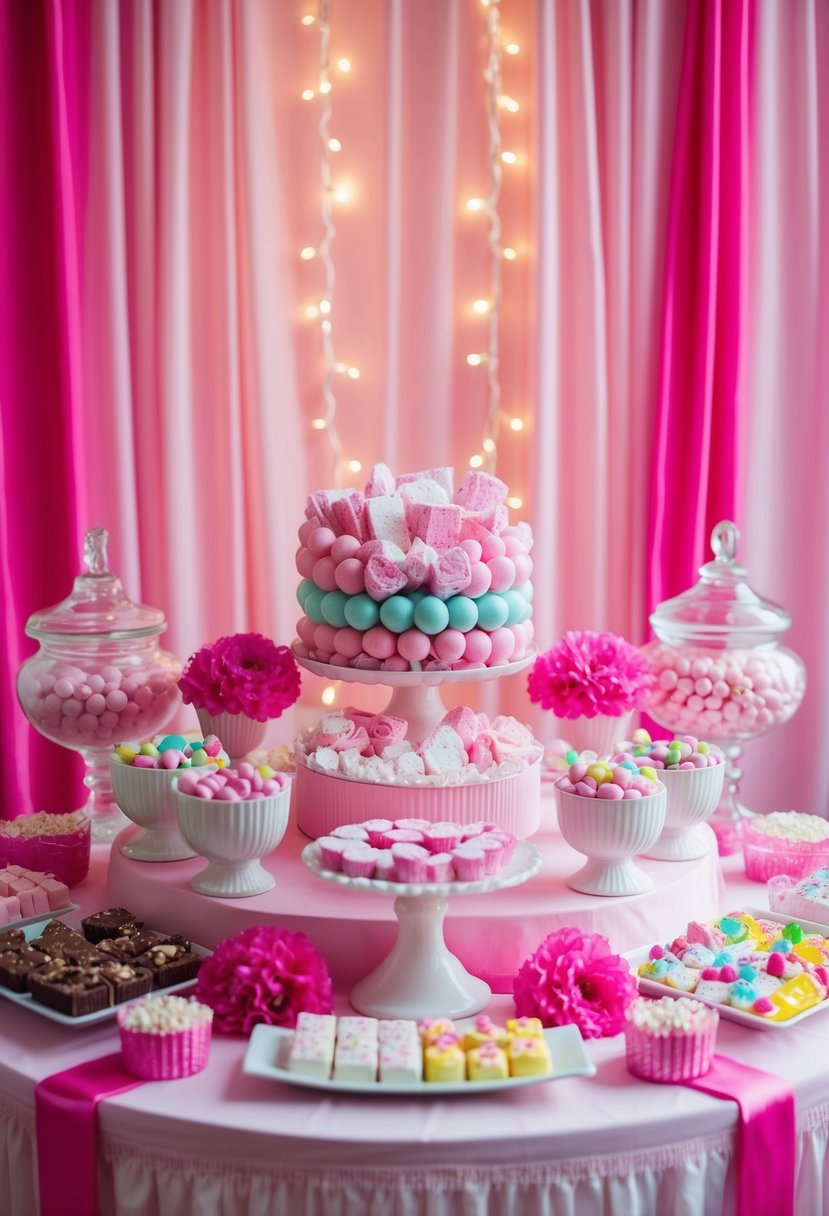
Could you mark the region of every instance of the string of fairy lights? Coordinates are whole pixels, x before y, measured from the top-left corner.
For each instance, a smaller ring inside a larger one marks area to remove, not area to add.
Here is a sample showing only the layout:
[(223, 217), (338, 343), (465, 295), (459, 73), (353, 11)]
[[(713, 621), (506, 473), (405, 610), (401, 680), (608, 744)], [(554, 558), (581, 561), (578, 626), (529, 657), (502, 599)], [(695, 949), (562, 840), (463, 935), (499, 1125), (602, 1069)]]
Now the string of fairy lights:
[[(515, 166), (519, 160), (517, 153), (502, 146), (501, 115), (518, 113), (521, 104), (502, 90), (502, 57), (519, 55), (520, 45), (503, 41), (501, 26), (501, 0), (480, 0), (486, 17), (487, 54), (483, 77), (486, 88), (486, 111), (488, 135), (488, 179), (486, 196), (469, 198), (464, 206), (470, 215), (480, 214), (486, 218), (489, 259), (488, 294), (472, 301), (472, 314), (487, 319), (483, 349), (466, 354), (466, 363), (473, 368), (481, 368), (486, 374), (486, 410), (480, 450), (470, 457), (468, 466), (496, 472), (502, 424), (517, 436), (526, 424), (519, 415), (507, 415), (501, 407), (500, 342), (503, 296), (503, 265), (519, 258), (516, 248), (503, 244), (500, 205), (504, 167)], [(325, 410), (311, 420), (311, 429), (325, 434), (329, 449), (332, 485), (339, 488), (346, 472), (356, 474), (363, 468), (359, 459), (345, 459), (337, 425), (336, 377), (344, 375), (355, 381), (360, 378), (360, 369), (336, 358), (334, 338), (334, 300), (336, 273), (332, 248), (335, 236), (334, 207), (351, 202), (351, 190), (345, 182), (334, 182), (334, 160), (343, 149), (340, 139), (331, 134), (336, 73), (350, 74), (352, 63), (344, 57), (331, 61), (331, 29), (329, 0), (319, 0), (317, 14), (306, 13), (301, 19), (303, 26), (316, 28), (319, 38), (319, 71), (316, 86), (303, 89), (302, 100), (319, 103), (320, 193), (321, 238), (318, 244), (304, 246), (299, 255), (303, 261), (318, 259), (322, 269), (321, 297), (306, 307), (306, 316), (319, 324), (323, 364), (322, 399)], [(506, 499), (509, 506), (518, 509), (524, 504), (519, 494)]]

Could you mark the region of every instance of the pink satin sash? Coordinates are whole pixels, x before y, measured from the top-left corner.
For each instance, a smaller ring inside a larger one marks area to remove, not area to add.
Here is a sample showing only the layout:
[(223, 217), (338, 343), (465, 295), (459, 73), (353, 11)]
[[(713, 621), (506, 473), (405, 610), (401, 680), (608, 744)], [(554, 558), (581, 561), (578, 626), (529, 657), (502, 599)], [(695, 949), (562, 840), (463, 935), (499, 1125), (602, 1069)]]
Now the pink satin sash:
[(97, 1104), (102, 1099), (134, 1088), (144, 1083), (127, 1073), (123, 1066), (120, 1051), (44, 1078), (35, 1088), (35, 1106), (40, 1210), (41, 1216), (95, 1216), (98, 1210), (97, 1161)]
[(763, 1212), (780, 1216), (794, 1216), (795, 1138), (795, 1101), (791, 1085), (779, 1076), (747, 1066), (725, 1056), (715, 1055), (709, 1072), (698, 1079), (686, 1082), (688, 1086), (711, 1095), (736, 1101), (740, 1110), (740, 1132), (738, 1140), (738, 1216), (755, 1216)]

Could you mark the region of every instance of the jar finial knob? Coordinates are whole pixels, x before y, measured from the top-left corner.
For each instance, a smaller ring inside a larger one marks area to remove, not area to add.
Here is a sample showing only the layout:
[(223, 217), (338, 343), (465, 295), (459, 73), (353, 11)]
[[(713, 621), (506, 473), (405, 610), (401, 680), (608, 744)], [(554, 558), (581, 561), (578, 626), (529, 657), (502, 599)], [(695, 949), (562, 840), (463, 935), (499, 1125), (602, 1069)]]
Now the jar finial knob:
[(84, 539), (84, 558), (89, 574), (93, 576), (109, 575), (107, 552), (108, 531), (104, 528), (97, 527), (87, 530)]
[(717, 562), (735, 563), (740, 536), (739, 530), (736, 524), (729, 520), (722, 520), (712, 530), (710, 543)]

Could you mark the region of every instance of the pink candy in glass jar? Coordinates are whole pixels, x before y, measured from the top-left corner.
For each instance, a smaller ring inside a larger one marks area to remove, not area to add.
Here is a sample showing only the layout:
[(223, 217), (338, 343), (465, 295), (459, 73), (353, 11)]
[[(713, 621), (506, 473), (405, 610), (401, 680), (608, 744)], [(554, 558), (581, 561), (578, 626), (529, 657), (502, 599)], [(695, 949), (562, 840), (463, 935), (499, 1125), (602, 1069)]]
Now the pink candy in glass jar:
[(654, 720), (678, 734), (689, 733), (717, 742), (727, 757), (724, 791), (710, 824), (716, 833), (721, 854), (735, 852), (740, 846), (740, 825), (748, 812), (738, 799), (741, 770), (736, 766), (744, 741), (762, 735), (788, 721), (802, 703), (806, 685), (805, 665), (794, 652), (778, 644), (792, 622), (787, 611), (758, 595), (747, 582), (747, 572), (736, 560), (739, 531), (729, 520), (715, 526), (710, 542), (715, 558), (700, 568), (700, 580), (686, 592), (659, 605), (649, 619), (657, 638), (643, 648), (656, 678), (645, 707)]
[(32, 615), (26, 625), (26, 634), (39, 640), (41, 649), (20, 668), (17, 689), (21, 706), (32, 725), (48, 739), (82, 753), (87, 765), (85, 782), (91, 794), (84, 809), (92, 820), (95, 839), (110, 839), (122, 822), (112, 791), (108, 761), (114, 743), (141, 740), (152, 736), (172, 718), (181, 700), (177, 684), (182, 664), (158, 646), (158, 637), (167, 627), (161, 610), (133, 603), (126, 595), (119, 579), (108, 569), (106, 552), (107, 532), (99, 528), (88, 531), (83, 542), (87, 572), (77, 577), (70, 596), (59, 604)]

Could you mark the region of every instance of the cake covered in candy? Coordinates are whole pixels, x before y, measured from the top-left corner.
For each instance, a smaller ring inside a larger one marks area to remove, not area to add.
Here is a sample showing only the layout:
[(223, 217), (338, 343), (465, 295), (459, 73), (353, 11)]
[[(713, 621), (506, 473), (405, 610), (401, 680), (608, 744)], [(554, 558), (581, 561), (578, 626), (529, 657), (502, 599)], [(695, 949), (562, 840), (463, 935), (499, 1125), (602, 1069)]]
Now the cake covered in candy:
[(364, 490), (317, 490), (309, 496), (295, 563), (302, 578), (297, 595), (304, 614), (297, 624), (299, 655), (321, 662), (367, 670), (456, 670), (494, 666), (522, 659), (529, 651), (533, 633), (531, 616), (532, 530), (525, 521), (510, 525), (505, 482), (481, 470), (469, 471), (455, 489), (453, 468), (441, 468), (394, 476), (385, 464), (376, 464)]
[(312, 837), (326, 836), (338, 827), (369, 818), (385, 819), (390, 809), (390, 787), (394, 787), (393, 818), (412, 817), (430, 823), (455, 821), (463, 826), (486, 820), (522, 838), (538, 828), (539, 771), (542, 748), (527, 727), (507, 715), (491, 719), (463, 705), (450, 710), (421, 741), (408, 739), (409, 725), (405, 719), (348, 708), (325, 716), (295, 741), (297, 767), (296, 800), (298, 827)]

